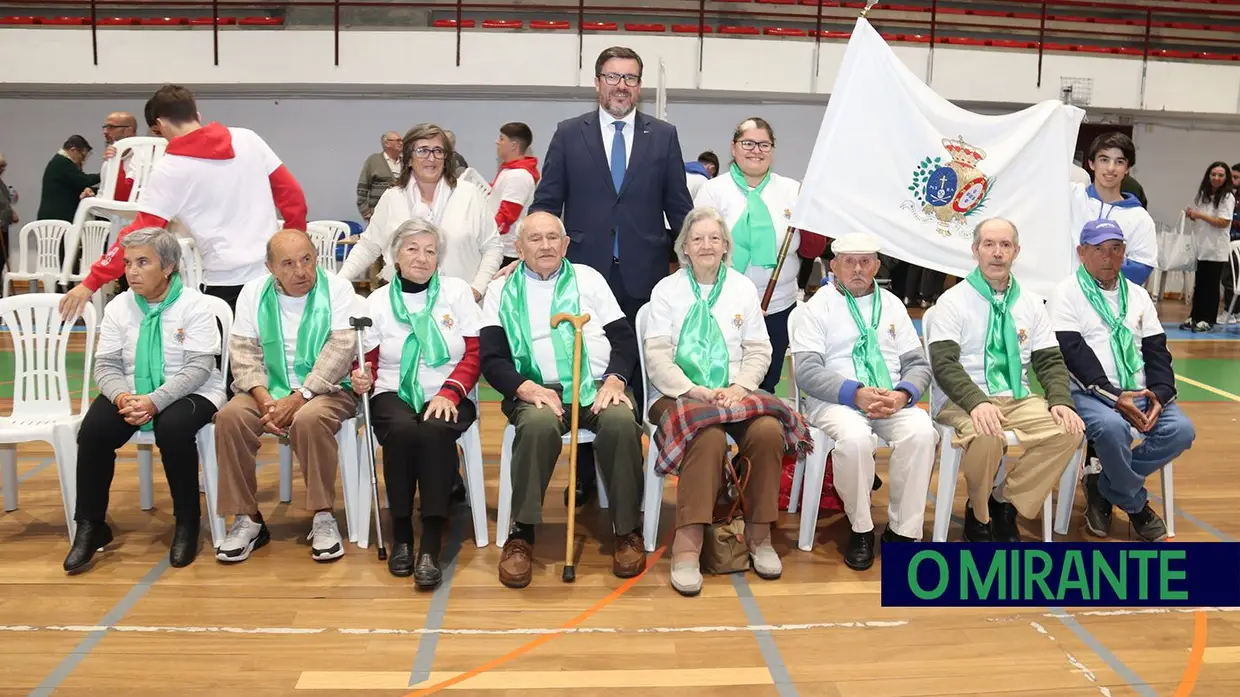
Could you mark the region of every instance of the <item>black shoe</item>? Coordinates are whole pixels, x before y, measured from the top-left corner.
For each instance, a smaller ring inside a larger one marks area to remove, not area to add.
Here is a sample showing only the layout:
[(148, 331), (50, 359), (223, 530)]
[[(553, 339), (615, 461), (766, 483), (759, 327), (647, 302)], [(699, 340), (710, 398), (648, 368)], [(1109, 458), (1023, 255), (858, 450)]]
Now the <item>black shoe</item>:
[(431, 554), (420, 554), (414, 573), (415, 585), (420, 590), (433, 590), (439, 586), (442, 580), (442, 573), (439, 567), (438, 560), (434, 558)]
[(994, 541), (1002, 543), (1018, 543), (1021, 539), (1017, 523), (1017, 512), (1013, 504), (996, 501), (993, 497), (988, 497), (988, 507), (991, 519), (992, 534)]
[(170, 565), (175, 568), (182, 568), (191, 564), (195, 559), (198, 551), (200, 528), (199, 520), (195, 518), (194, 520), (182, 522), (178, 520), (175, 527), (174, 536), (169, 555)]
[(394, 576), (399, 577), (408, 577), (414, 574), (413, 547), (412, 543), (402, 542), (394, 543), (388, 561), (389, 572)]
[(891, 542), (914, 542), (918, 541), (913, 538), (900, 535), (893, 532), (888, 524), (884, 529), (880, 539), (883, 544)]
[(1147, 503), (1140, 512), (1129, 514), (1130, 522), (1135, 533), (1143, 540), (1147, 542), (1158, 542), (1164, 540), (1167, 536), (1167, 530), (1164, 522)]
[(964, 542), (972, 542), (976, 543), (985, 542), (993, 542), (994, 540), (990, 523), (983, 523), (978, 521), (975, 516), (970, 502), (966, 502), (966, 514), (964, 523), (963, 538)]
[(844, 560), (847, 566), (855, 570), (863, 571), (868, 569), (873, 565), (874, 559), (875, 536), (873, 530), (863, 533), (851, 532), (849, 543), (844, 553)]
[(450, 494), (450, 503), (454, 505), (465, 502), (467, 497), (467, 491), (462, 477), (458, 469), (453, 476), (453, 482)]
[(109, 525), (105, 522), (79, 521), (77, 525), (77, 530), (72, 546), (63, 563), (63, 568), (70, 576), (85, 571), (90, 564), (95, 553), (113, 541), (114, 537)]
[(1083, 476), (1083, 486), (1086, 497), (1085, 524), (1086, 530), (1091, 534), (1097, 537), (1104, 538), (1109, 536), (1113, 517), (1113, 505), (1104, 497), (1099, 488), (1100, 474), (1093, 473)]

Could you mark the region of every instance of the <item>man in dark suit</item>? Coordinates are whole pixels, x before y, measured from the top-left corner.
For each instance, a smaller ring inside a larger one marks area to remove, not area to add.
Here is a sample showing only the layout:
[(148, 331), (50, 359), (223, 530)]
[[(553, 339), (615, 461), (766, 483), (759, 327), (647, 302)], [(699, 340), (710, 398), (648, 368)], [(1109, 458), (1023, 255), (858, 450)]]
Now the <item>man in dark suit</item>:
[[(693, 204), (686, 185), (683, 157), (675, 126), (637, 111), (643, 71), (641, 57), (628, 47), (606, 48), (595, 61), (595, 83), (599, 108), (560, 123), (550, 141), (530, 212), (545, 211), (562, 218), (571, 241), (567, 254), (568, 261), (587, 265), (604, 274), (624, 314), (635, 327), (637, 311), (647, 302), (656, 283), (667, 275), (669, 254), (674, 238), (669, 236), (664, 217), (675, 235)], [(592, 450), (586, 445), (579, 452), (578, 502), (583, 504), (595, 489)], [(644, 397), (640, 375), (629, 377), (639, 414), (644, 412)]]

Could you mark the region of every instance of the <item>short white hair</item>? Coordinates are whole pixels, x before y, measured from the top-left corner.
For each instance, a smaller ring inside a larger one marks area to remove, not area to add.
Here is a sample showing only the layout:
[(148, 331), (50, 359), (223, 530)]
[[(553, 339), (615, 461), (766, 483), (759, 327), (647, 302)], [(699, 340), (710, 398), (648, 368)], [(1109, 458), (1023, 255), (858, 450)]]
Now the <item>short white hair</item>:
[(690, 211), (685, 217), (679, 234), (674, 243), (674, 250), (681, 267), (689, 267), (691, 264), (684, 250), (691, 227), (701, 221), (708, 220), (716, 222), (724, 242), (723, 264), (727, 264), (730, 259), (733, 246), (733, 240), (728, 226), (722, 215), (713, 207), (698, 207)]
[(972, 248), (975, 252), (980, 246), (980, 235), (983, 227), (990, 223), (1001, 223), (1010, 227), (1013, 235), (1013, 243), (1019, 247), (1019, 232), (1014, 222), (1004, 218), (995, 217), (983, 220), (976, 225), (973, 230)]
[(435, 237), (437, 253), (444, 249), (444, 232), (431, 221), (421, 218), (408, 220), (398, 226), (393, 235), (392, 240), (389, 246), (389, 254), (394, 262), (400, 249), (405, 240), (416, 235), (431, 235)]
[[(561, 237), (567, 237), (567, 230), (561, 218), (552, 214), (546, 214), (554, 220)], [(526, 228), (525, 223), (528, 219), (528, 218), (522, 220), (518, 228), (518, 239), (520, 240), (524, 239), (524, 232)]]

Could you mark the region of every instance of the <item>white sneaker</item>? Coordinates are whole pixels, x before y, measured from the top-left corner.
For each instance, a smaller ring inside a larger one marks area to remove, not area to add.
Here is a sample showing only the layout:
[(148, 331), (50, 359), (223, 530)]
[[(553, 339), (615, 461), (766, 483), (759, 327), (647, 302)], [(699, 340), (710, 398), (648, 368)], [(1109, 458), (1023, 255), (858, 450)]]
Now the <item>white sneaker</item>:
[(225, 539), (216, 552), (217, 560), (230, 563), (240, 562), (246, 560), (254, 550), (270, 542), (269, 532), (264, 523), (256, 522), (247, 515), (238, 515), (229, 529)]
[(307, 537), (311, 542), (311, 555), (314, 560), (322, 562), (335, 560), (343, 556), (343, 545), (336, 521), (330, 512), (317, 512), (314, 517), (311, 530)]
[(1240, 318), (1235, 315), (1230, 315), (1226, 312), (1222, 312), (1217, 316), (1216, 324), (1223, 325), (1232, 325), (1237, 323)]
[(1197, 332), (1207, 332), (1211, 330), (1211, 327), (1209, 323), (1203, 320), (1196, 323), (1194, 330)]

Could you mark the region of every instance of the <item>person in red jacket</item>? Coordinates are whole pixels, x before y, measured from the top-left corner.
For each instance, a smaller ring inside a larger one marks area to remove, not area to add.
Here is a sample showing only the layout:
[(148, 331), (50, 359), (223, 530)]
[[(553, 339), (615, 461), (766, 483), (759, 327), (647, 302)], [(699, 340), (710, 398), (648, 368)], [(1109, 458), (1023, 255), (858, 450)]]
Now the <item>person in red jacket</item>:
[(192, 91), (178, 85), (164, 85), (152, 97), (145, 106), (146, 122), (169, 141), (164, 155), (155, 165), (138, 203), (139, 212), (135, 220), (121, 231), (116, 242), (93, 266), (82, 284), (68, 292), (59, 305), (63, 316), (76, 316), (99, 287), (122, 276), (125, 270), (119, 242), (132, 230), (153, 227), (166, 228), (174, 218), (189, 229), (203, 261), (205, 293), (222, 298), (233, 308), (242, 285), (265, 274), (265, 244), (280, 228), (275, 212), (279, 211), (286, 229), (306, 230), (307, 205), (300, 185), (261, 137), (246, 128), (229, 128), (213, 121), (203, 126)]

